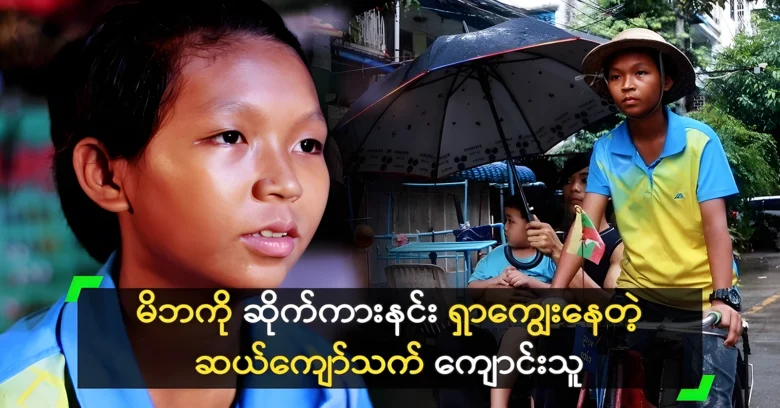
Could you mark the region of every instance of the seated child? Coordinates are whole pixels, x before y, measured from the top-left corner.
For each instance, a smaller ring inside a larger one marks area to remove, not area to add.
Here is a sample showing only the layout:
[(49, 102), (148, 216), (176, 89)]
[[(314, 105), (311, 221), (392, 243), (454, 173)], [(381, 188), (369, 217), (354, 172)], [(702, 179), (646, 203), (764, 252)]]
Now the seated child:
[[(505, 202), (505, 234), (507, 244), (497, 247), (478, 263), (473, 274), (469, 280), (469, 288), (475, 301), (482, 303), (518, 303), (523, 301), (523, 296), (520, 291), (500, 291), (495, 289), (527, 288), (533, 289), (544, 288), (552, 281), (556, 268), (553, 259), (545, 255), (539, 264), (527, 269), (519, 270), (511, 265), (505, 254), (505, 246), (509, 246), (515, 259), (521, 263), (529, 263), (535, 258), (537, 250), (529, 242), (527, 232), (527, 221), (523, 216), (521, 210), (523, 203), (522, 199), (518, 194)], [(507, 356), (515, 361), (522, 356), (519, 347), (523, 341), (533, 341), (524, 327), (512, 327), (503, 334), (499, 346), (499, 356)], [(491, 407), (508, 407), (512, 386), (519, 373), (514, 369), (510, 374), (499, 377), (499, 388), (491, 390)], [(502, 365), (499, 369), (508, 368)], [(494, 289), (489, 291), (484, 289)]]

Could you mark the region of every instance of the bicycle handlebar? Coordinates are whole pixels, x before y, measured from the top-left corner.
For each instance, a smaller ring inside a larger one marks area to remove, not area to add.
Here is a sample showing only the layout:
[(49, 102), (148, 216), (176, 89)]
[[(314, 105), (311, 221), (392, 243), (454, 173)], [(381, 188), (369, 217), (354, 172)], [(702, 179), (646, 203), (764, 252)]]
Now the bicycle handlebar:
[(715, 311), (708, 313), (708, 315), (704, 318), (702, 322), (702, 328), (713, 325), (717, 325), (720, 321), (722, 317), (720, 313), (718, 312), (713, 312)]
[[(702, 329), (716, 325), (720, 322), (721, 316), (719, 312), (710, 312), (706, 317), (701, 320), (701, 324), (699, 321), (683, 322), (635, 322), (636, 329), (681, 332), (686, 332), (704, 334), (721, 335), (714, 333), (702, 332)], [(585, 323), (580, 322), (573, 324), (574, 326), (578, 325), (589, 326)], [(564, 323), (559, 326), (565, 327), (571, 324)]]

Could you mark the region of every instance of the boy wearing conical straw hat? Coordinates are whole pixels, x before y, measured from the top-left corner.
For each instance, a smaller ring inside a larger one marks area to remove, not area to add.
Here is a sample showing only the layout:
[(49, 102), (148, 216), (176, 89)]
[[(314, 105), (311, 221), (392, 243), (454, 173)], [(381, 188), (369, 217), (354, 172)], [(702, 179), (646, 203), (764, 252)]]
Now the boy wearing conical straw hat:
[[(692, 65), (686, 56), (656, 33), (645, 29), (627, 29), (612, 40), (593, 49), (583, 60), (583, 72), (592, 89), (617, 106), (627, 119), (594, 145), (586, 193), (582, 208), (595, 225), (599, 225), (611, 197), (625, 248), (625, 254), (617, 291), (629, 290), (640, 298), (643, 321), (653, 316), (669, 316), (684, 310), (704, 310), (706, 314), (714, 312), (720, 316), (716, 329), (728, 334), (726, 340), (711, 336), (702, 336), (702, 374), (716, 374), (707, 400), (694, 405), (704, 407), (730, 407), (737, 361), (737, 351), (734, 347), (742, 332), (739, 292), (736, 288), (737, 274), (726, 217), (725, 198), (737, 194), (738, 190), (718, 135), (706, 124), (675, 114), (665, 106), (695, 90), (695, 74)], [(551, 287), (565, 289), (584, 261), (573, 252), (562, 253)], [(674, 294), (684, 289), (694, 293), (693, 299)], [(650, 395), (646, 395), (647, 401), (659, 401)], [(567, 241), (566, 247), (580, 245)]]

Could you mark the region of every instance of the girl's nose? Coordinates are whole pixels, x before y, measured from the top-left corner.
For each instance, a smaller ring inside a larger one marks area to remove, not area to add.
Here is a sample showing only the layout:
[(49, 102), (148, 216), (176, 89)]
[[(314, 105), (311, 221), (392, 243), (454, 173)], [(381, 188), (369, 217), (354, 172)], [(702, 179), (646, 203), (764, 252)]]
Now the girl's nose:
[(303, 189), (296, 175), (287, 153), (268, 155), (273, 156), (272, 163), (264, 162), (263, 169), (264, 177), (256, 181), (253, 187), (252, 194), (257, 200), (266, 201), (269, 199), (280, 199), (294, 201), (298, 199), (303, 194)]

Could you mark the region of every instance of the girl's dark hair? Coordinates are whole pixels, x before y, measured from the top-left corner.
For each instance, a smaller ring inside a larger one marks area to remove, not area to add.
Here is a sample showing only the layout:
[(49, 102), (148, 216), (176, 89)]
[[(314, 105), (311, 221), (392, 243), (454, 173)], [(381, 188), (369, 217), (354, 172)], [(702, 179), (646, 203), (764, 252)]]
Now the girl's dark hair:
[(53, 172), (64, 215), (75, 235), (91, 256), (104, 263), (111, 253), (120, 248), (120, 233), (117, 215), (97, 206), (80, 187), (72, 163), (74, 148), (79, 141), (91, 136), (103, 143), (111, 157), (132, 160), (140, 157), (151, 138), (157, 131), (176, 97), (184, 58), (193, 55), (211, 55), (246, 36), (265, 38), (290, 46), (306, 63), (306, 57), (296, 37), (290, 32), (279, 14), (267, 4), (259, 0), (149, 0), (118, 5), (103, 15), (85, 37), (64, 47), (50, 66), (49, 107), (52, 139), (54, 147)]
[(584, 168), (589, 167), (592, 154), (592, 150), (587, 150), (589, 151), (574, 154), (566, 160), (560, 173), (558, 183), (558, 187), (561, 188), (567, 184), (570, 177)]

